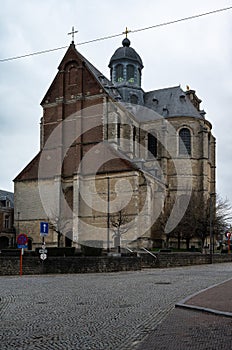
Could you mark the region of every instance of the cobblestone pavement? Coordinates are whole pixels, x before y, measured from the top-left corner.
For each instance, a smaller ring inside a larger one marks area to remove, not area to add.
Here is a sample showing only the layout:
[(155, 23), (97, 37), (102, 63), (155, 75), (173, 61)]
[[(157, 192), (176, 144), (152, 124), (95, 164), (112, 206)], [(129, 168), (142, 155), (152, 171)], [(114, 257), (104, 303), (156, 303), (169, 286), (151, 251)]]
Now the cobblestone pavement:
[(166, 269), (152, 269), (135, 272), (126, 272), (103, 274), (88, 274), (8, 277), (0, 277), (0, 350), (11, 350), (54, 350), (133, 350), (148, 335), (152, 333), (154, 329), (160, 329), (159, 339), (162, 339), (162, 327), (165, 323), (160, 324), (169, 315), (173, 315), (173, 322), (175, 322), (175, 311), (187, 316), (186, 310), (174, 310), (175, 303), (187, 296), (231, 277), (232, 271), (232, 263), (222, 264), (206, 265)]
[(136, 347), (136, 350), (213, 350), (227, 350), (232, 349), (232, 319), (230, 318), (224, 317), (192, 310), (182, 309), (174, 309), (163, 323), (158, 325), (156, 329), (150, 332), (148, 336)]

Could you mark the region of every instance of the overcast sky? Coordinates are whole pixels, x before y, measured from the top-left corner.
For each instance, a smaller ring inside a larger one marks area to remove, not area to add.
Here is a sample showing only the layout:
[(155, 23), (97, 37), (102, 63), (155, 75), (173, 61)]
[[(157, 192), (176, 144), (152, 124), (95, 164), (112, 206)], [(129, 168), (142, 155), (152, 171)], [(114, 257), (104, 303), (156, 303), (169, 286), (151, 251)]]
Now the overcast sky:
[[(188, 21), (130, 34), (131, 45), (140, 55), (144, 64), (142, 86), (145, 91), (179, 85), (184, 89), (189, 85), (203, 101), (201, 107), (207, 112), (206, 117), (213, 125), (213, 133), (217, 139), (217, 192), (223, 197), (232, 200), (232, 144), (231, 140), (232, 120), (232, 10), (227, 11)], [(2, 0), (0, 15), (0, 59), (70, 45), (71, 37), (67, 35), (73, 26), (79, 31), (75, 39), (76, 43), (123, 32), (126, 26), (133, 30), (226, 7), (232, 6), (232, 0), (196, 0), (192, 1), (180, 0), (119, 0), (115, 1), (45, 0)], [(13, 179), (29, 162), (39, 150), (39, 126), (42, 110), (40, 103), (51, 83), (66, 49), (58, 51), (0, 63), (0, 95), (1, 99), (0, 116), (0, 157), (1, 161), (0, 188), (13, 191)], [(76, 48), (104, 74), (109, 78), (109, 59), (117, 48), (121, 45), (124, 36), (79, 46)]]

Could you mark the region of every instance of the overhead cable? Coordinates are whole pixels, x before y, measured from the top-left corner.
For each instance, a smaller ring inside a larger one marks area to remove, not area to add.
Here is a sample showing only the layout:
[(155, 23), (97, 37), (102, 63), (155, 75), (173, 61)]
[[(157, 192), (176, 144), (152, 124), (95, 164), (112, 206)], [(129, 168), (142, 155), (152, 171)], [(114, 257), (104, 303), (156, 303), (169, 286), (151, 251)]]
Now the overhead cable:
[[(225, 11), (231, 10), (232, 6), (226, 8), (218, 9), (204, 13), (199, 14), (190, 16), (167, 22), (165, 22), (150, 26), (133, 30), (130, 30), (130, 33), (135, 33), (147, 30), (165, 26), (178, 23), (185, 21), (191, 20), (205, 16), (218, 13)], [(69, 46), (62, 46), (64, 47), (59, 47), (57, 48), (44, 50), (18, 56), (10, 57), (8, 58), (0, 59), (0, 62), (12, 61), (13, 60), (24, 58), (31, 56), (43, 54), (67, 48)], [(121, 36), (125, 33), (118, 33), (120, 34), (115, 34), (98, 38), (82, 42), (76, 44), (76, 46), (79, 46), (96, 42), (110, 39)]]

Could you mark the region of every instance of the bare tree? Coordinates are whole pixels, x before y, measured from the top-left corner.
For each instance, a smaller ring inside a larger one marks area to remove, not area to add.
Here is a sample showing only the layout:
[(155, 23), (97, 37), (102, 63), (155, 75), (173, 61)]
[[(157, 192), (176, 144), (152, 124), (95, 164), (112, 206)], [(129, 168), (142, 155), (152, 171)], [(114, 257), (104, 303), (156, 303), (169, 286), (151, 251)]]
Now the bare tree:
[(60, 247), (61, 239), (62, 235), (64, 235), (71, 230), (70, 227), (70, 220), (59, 216), (55, 216), (55, 214), (49, 221), (49, 227), (54, 231), (57, 233), (57, 247)]
[(224, 199), (219, 196), (217, 196), (216, 207), (215, 211), (214, 230), (215, 235), (218, 236), (225, 233), (226, 230), (231, 226), (232, 222), (232, 206), (228, 199)]
[[(180, 244), (183, 239), (186, 243), (186, 248), (189, 249), (191, 239), (195, 238), (199, 238), (201, 241), (201, 246), (204, 247), (206, 239), (210, 234), (210, 225), (212, 225), (213, 233), (214, 237), (218, 238), (226, 231), (232, 222), (232, 207), (228, 200), (228, 199), (223, 200), (220, 196), (216, 196), (216, 203), (210, 198), (207, 205), (201, 205), (202, 203), (201, 199), (197, 193), (193, 193), (190, 200), (189, 204), (181, 221), (176, 227), (169, 235), (169, 236), (177, 239), (178, 244), (178, 248), (180, 248)], [(212, 216), (210, 219), (210, 209), (212, 212)]]
[(119, 254), (121, 250), (121, 236), (127, 232), (130, 228), (132, 225), (130, 224), (131, 220), (131, 218), (128, 214), (125, 209), (121, 209), (115, 214), (110, 217), (110, 224), (113, 231), (113, 237), (115, 240), (115, 241), (118, 251)]

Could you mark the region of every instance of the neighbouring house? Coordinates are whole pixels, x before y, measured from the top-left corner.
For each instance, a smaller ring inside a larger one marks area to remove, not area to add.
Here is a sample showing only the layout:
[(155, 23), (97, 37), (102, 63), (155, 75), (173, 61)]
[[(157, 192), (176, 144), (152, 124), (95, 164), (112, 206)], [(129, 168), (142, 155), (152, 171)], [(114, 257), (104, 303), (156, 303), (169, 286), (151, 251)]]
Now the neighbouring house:
[(6, 249), (15, 246), (15, 242), (16, 234), (14, 227), (14, 195), (13, 193), (8, 191), (0, 190), (0, 250), (2, 249)]

